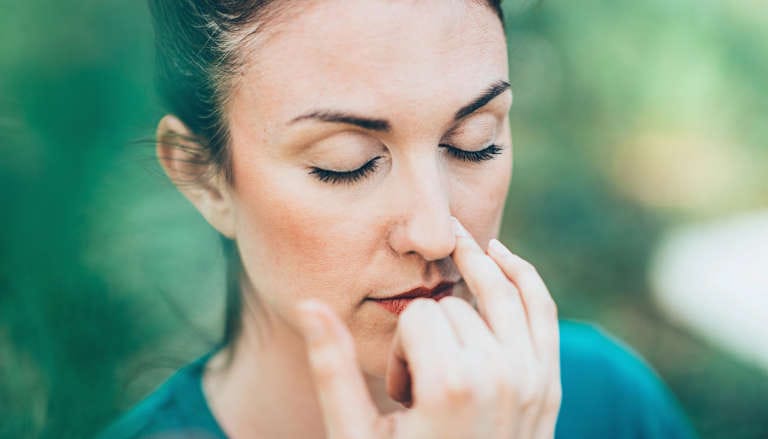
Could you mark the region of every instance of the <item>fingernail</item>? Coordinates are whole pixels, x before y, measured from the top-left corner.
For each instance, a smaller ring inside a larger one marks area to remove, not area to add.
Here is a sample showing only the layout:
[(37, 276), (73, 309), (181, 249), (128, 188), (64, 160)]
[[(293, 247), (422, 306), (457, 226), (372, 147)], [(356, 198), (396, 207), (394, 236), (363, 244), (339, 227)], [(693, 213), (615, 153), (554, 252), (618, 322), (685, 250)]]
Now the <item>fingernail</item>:
[(451, 216), (453, 223), (453, 225), (454, 231), (457, 236), (461, 236), (466, 237), (470, 235), (467, 231), (461, 224), (456, 217)]
[(300, 324), (304, 335), (307, 340), (312, 343), (315, 343), (325, 338), (327, 333), (327, 329), (319, 310), (317, 304), (311, 301), (306, 301), (299, 304), (298, 306), (300, 317)]
[(495, 252), (499, 255), (503, 255), (506, 254), (508, 250), (506, 248), (501, 242), (494, 238), (489, 241), (488, 249), (491, 251)]

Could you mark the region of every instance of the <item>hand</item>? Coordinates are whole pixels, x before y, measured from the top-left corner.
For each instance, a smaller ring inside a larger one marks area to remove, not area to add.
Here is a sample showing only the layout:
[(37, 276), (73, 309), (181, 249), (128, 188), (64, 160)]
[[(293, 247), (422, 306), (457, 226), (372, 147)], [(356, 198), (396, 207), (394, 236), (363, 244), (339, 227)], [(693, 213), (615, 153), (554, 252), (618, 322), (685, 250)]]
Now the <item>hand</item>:
[(543, 281), (531, 265), (513, 254), (497, 241), (492, 241), (486, 254), (456, 220), (457, 242), (452, 256), (469, 289), (477, 299), (478, 313), (463, 299), (449, 297), (437, 302), (425, 299), (414, 300), (400, 316), (387, 371), (387, 386), (390, 396), (412, 408), (382, 416), (372, 402), (356, 360), (353, 342), (348, 330), (328, 307), (315, 301), (303, 303), (300, 308), (309, 357), (329, 438), (553, 438), (561, 397), (559, 354), (559, 339), (556, 307)]

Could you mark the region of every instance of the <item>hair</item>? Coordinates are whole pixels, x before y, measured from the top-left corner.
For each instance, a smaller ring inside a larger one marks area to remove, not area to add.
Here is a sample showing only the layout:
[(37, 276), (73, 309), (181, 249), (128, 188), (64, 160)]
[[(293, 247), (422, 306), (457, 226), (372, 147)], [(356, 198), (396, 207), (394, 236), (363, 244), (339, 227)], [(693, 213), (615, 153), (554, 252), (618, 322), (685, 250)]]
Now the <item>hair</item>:
[[(277, 15), (286, 11), (289, 3), (285, 0), (148, 0), (154, 26), (157, 67), (157, 84), (164, 103), (193, 133), (193, 137), (186, 139), (194, 144), (193, 162), (206, 171), (193, 176), (196, 181), (206, 180), (213, 174), (221, 174), (228, 185), (234, 183), (230, 151), (228, 146), (229, 133), (222, 109), (231, 90), (232, 80), (244, 63), (243, 47)], [(227, 269), (224, 333), (219, 346), (229, 345), (237, 338), (241, 329), (243, 297), (240, 287), (241, 263), (236, 243), (222, 235), (221, 237)], [(473, 0), (486, 4), (495, 12), (503, 24), (502, 0)]]

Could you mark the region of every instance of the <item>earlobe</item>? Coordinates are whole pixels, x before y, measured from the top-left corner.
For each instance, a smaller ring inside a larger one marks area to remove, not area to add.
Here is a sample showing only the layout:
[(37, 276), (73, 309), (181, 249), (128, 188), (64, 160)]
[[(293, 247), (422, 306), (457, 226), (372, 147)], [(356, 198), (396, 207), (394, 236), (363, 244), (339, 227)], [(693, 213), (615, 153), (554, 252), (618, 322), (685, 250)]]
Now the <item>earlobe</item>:
[(235, 212), (231, 188), (222, 175), (209, 160), (210, 155), (201, 139), (197, 136), (177, 117), (169, 114), (160, 119), (157, 129), (156, 155), (160, 164), (170, 179), (184, 196), (191, 202), (208, 222), (223, 235), (231, 239), (235, 239)]

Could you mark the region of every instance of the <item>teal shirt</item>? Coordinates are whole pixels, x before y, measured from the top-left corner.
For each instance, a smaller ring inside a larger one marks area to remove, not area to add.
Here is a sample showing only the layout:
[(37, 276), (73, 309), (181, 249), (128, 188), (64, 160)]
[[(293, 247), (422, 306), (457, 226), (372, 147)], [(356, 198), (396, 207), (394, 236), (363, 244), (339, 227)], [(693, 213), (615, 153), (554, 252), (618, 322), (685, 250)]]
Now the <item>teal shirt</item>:
[[(556, 438), (605, 438), (620, 439), (661, 438), (668, 439), (696, 437), (674, 397), (649, 365), (629, 348), (597, 327), (584, 323), (560, 321), (561, 372), (563, 395), (556, 428)], [(212, 354), (208, 353), (178, 371), (156, 390), (113, 424), (101, 435), (100, 439), (119, 439), (157, 437), (221, 439), (227, 437), (213, 416), (204, 397), (201, 378), (205, 363)]]

